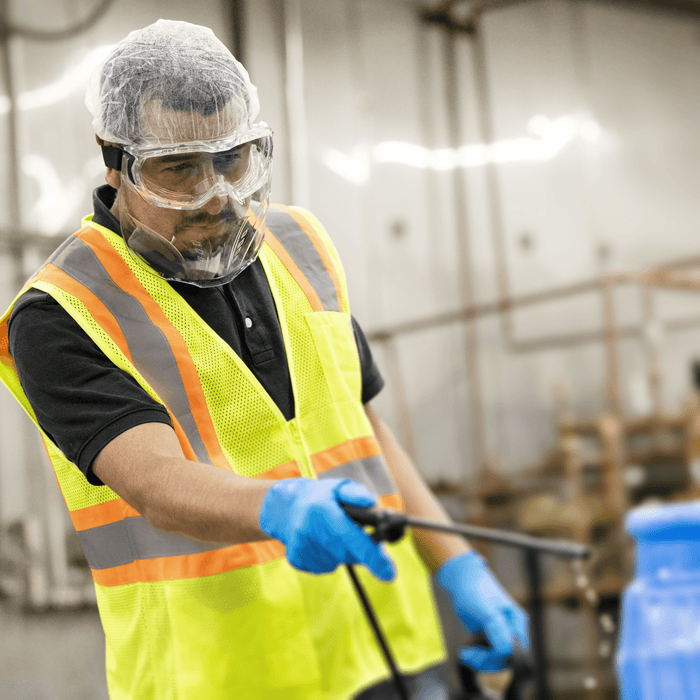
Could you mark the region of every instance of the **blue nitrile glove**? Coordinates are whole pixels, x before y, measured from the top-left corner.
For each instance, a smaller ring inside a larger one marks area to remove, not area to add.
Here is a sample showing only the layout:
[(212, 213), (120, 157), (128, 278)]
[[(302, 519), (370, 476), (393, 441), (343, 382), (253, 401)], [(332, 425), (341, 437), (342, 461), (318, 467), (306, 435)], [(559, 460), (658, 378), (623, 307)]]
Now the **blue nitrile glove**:
[(376, 503), (376, 497), (363, 486), (350, 480), (334, 479), (313, 480), (306, 478), (292, 478), (279, 481), (270, 488), (263, 501), (260, 513), (260, 525), (264, 532), (286, 545), (286, 558), (292, 566), (303, 571), (314, 573), (327, 573), (335, 570), (339, 564), (363, 564), (378, 578), (385, 581), (393, 580), (395, 573), (394, 564), (381, 545), (376, 542), (343, 511), (338, 502), (361, 507), (370, 507)]
[(528, 620), (526, 614), (500, 585), (483, 560), (475, 551), (469, 551), (447, 561), (435, 574), (437, 584), (449, 594), (452, 607), (463, 625), (474, 634), (484, 632), (492, 648), (464, 647), (459, 652), (459, 660), (477, 671), (486, 672), (503, 670), (513, 651), (514, 638), (525, 648), (529, 648), (528, 633)]

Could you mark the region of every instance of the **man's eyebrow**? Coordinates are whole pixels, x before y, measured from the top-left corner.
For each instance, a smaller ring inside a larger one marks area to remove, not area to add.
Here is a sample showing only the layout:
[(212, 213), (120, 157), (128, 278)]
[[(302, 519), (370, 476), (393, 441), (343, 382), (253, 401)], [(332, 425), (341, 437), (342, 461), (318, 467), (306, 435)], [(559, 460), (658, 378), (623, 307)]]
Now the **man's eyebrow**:
[(154, 159), (159, 163), (167, 163), (179, 161), (195, 157), (197, 156), (197, 154), (191, 153), (183, 153), (179, 154), (173, 154), (171, 155), (159, 156)]

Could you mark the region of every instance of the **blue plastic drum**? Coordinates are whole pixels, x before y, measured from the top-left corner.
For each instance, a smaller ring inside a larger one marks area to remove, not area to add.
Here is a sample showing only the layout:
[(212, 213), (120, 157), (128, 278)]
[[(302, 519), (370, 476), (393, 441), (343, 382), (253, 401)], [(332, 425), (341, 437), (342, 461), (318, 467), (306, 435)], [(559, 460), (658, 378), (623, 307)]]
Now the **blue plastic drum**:
[(636, 541), (636, 576), (623, 595), (621, 613), (621, 626), (617, 657), (617, 670), (622, 700), (700, 700), (700, 502), (639, 507), (627, 514), (626, 529)]

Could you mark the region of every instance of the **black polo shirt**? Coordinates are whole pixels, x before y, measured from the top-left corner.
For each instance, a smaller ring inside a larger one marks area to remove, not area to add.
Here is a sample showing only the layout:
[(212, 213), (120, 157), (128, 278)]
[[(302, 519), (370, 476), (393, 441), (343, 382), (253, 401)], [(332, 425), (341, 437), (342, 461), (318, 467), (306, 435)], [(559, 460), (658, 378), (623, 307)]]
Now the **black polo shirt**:
[[(50, 295), (33, 288), (22, 296), (13, 310), (8, 327), (10, 351), (15, 361), (21, 384), (42, 428), (68, 458), (78, 466), (92, 484), (101, 484), (91, 469), (94, 460), (102, 449), (117, 436), (136, 425), (151, 422), (172, 423), (165, 408), (144, 391), (130, 375), (114, 365), (63, 308)], [(228, 284), (211, 288), (200, 288), (187, 283), (171, 282), (172, 286), (216, 333), (240, 356), (280, 409), (287, 421), (294, 417), (294, 400), (284, 344), (274, 300), (259, 258)], [(362, 402), (367, 403), (383, 389), (384, 381), (375, 363), (363, 332), (353, 318), (353, 328), (362, 366)], [(119, 234), (120, 224), (110, 211), (117, 191), (106, 185), (95, 190), (93, 195), (94, 211), (93, 221)]]

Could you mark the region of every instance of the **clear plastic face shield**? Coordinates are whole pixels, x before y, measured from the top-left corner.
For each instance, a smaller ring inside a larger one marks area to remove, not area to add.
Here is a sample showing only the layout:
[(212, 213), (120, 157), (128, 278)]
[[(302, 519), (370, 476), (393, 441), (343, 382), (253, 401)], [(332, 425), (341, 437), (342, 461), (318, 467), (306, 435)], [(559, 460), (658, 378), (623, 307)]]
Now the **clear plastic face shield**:
[(269, 203), (272, 161), (272, 132), (263, 122), (246, 130), (245, 134), (209, 142), (195, 142), (143, 149), (125, 148), (121, 152), (121, 171), (120, 222), (126, 243), (133, 252), (165, 279), (189, 282), (201, 287), (217, 286), (230, 281), (256, 259), (263, 242), (265, 217)]
[(266, 124), (254, 121), (259, 111), (257, 92), (246, 71), (210, 29), (185, 22), (163, 19), (127, 35), (91, 73), (85, 103), (92, 116), (95, 135), (108, 145), (102, 146), (106, 166), (121, 173), (118, 207), (123, 237), (131, 251), (163, 278), (188, 282), (203, 287), (226, 284), (256, 259), (264, 238), (264, 221), (269, 202), (272, 162), (272, 132)]

